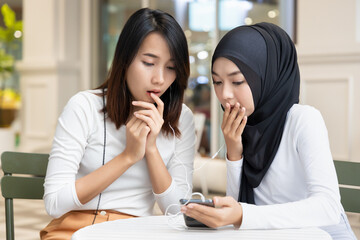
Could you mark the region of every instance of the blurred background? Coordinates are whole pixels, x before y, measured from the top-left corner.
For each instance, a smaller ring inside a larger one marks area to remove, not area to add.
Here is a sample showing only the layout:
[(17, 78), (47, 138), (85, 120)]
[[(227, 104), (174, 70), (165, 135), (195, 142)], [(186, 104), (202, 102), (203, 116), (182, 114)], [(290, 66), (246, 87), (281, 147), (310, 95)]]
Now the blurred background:
[[(226, 183), (226, 171), (223, 158), (225, 149), (221, 150), (216, 159), (210, 160), (214, 153), (218, 151), (224, 142), (220, 127), (222, 111), (214, 93), (210, 73), (210, 66), (213, 49), (224, 34), (236, 26), (264, 22), (271, 22), (280, 26), (286, 30), (295, 43), (298, 53), (301, 77), (301, 103), (314, 106), (321, 111), (328, 129), (333, 159), (360, 162), (360, 60), (360, 0), (160, 0), (1, 0), (0, 35), (0, 152), (8, 150), (49, 153), (58, 116), (71, 96), (80, 91), (97, 87), (105, 80), (120, 32), (129, 16), (141, 7), (160, 9), (169, 13), (177, 20), (183, 29), (188, 40), (191, 66), (191, 73), (185, 95), (185, 102), (195, 114), (198, 139), (196, 166), (204, 166), (199, 171), (194, 173), (194, 187), (207, 194), (217, 193), (224, 194)], [(360, 228), (360, 216), (355, 216), (351, 219), (353, 228)], [(3, 219), (3, 202), (0, 202), (0, 219)]]
[(7, 30), (12, 40), (2, 41), (2, 46), (12, 51), (6, 51), (13, 56), (15, 65), (10, 76), (5, 78), (3, 88), (12, 90), (18, 97), (17, 116), (12, 123), (15, 135), (15, 148), (29, 151), (48, 151), (51, 145), (54, 128), (58, 116), (69, 98), (78, 91), (98, 86), (104, 81), (111, 63), (119, 35), (128, 17), (140, 8), (147, 7), (160, 9), (169, 13), (177, 20), (184, 30), (189, 45), (191, 72), (185, 97), (185, 102), (193, 111), (205, 117), (199, 141), (199, 153), (204, 156), (209, 156), (217, 150), (223, 140), (218, 127), (221, 116), (218, 103), (212, 89), (210, 74), (210, 64), (212, 51), (221, 37), (228, 31), (236, 26), (265, 21), (274, 23), (284, 28), (296, 42), (296, 5), (294, 0), (254, 0), (250, 1), (228, 0), (109, 0), (46, 1), (34, 0), (27, 1), (12, 0), (5, 1), (15, 14), (15, 21), (21, 22), (21, 28), (15, 29), (12, 24), (9, 28), (1, 17), (0, 24), (2, 28)]

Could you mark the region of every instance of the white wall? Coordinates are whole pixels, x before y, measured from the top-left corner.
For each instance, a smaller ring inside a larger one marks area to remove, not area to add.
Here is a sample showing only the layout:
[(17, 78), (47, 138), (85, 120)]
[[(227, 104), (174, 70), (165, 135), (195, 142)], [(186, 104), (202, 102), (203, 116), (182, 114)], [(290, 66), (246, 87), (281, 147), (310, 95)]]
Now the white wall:
[(78, 1), (68, 0), (28, 0), (23, 2), (24, 37), (23, 42), (23, 60), (16, 65), (21, 74), (21, 89), (23, 105), (21, 111), (21, 140), (20, 151), (38, 152), (49, 150), (51, 145), (58, 117), (69, 98), (77, 92), (90, 87), (91, 59), (91, 5), (93, 1), (85, 0)]
[(302, 81), (301, 88), (301, 102), (307, 104), (312, 105), (321, 111), (328, 129), (331, 149), (334, 159), (354, 161), (360, 161), (360, 49), (360, 0), (298, 0), (297, 46), (301, 77)]

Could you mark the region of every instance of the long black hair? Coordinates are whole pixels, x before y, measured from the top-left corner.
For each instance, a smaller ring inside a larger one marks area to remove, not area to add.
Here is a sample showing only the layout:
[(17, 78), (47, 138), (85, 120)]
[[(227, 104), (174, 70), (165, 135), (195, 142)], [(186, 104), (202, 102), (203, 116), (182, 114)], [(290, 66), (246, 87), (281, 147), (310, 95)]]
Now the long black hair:
[(161, 97), (164, 104), (164, 115), (163, 113), (164, 123), (162, 129), (166, 135), (172, 132), (171, 125), (175, 132), (175, 136), (180, 136), (180, 132), (178, 128), (178, 123), (182, 108), (184, 91), (187, 87), (187, 83), (190, 72), (189, 63), (189, 56), (186, 38), (182, 29), (173, 17), (167, 13), (159, 10), (152, 10), (147, 8), (143, 8), (135, 12), (127, 21), (120, 35), (116, 48), (111, 68), (109, 72), (106, 80), (99, 88), (105, 88), (107, 97), (106, 109), (108, 116), (115, 124), (118, 129), (126, 123), (132, 111), (132, 96), (126, 83), (126, 74), (129, 67), (136, 55), (143, 41), (148, 34), (154, 32), (161, 34), (165, 39), (168, 45), (171, 56), (174, 60), (175, 65), (176, 79)]

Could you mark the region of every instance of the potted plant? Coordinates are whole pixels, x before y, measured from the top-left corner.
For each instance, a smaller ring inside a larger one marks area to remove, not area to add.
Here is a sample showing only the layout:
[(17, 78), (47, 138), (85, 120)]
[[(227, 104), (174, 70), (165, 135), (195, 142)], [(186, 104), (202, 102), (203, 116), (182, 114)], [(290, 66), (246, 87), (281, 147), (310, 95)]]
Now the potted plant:
[(1, 8), (1, 12), (3, 16), (3, 20), (6, 28), (0, 27), (0, 127), (10, 127), (16, 116), (16, 114), (20, 106), (20, 96), (17, 88), (15, 83), (15, 59), (16, 51), (18, 47), (21, 40), (22, 30), (22, 21), (16, 21), (16, 16), (14, 11), (5, 3)]

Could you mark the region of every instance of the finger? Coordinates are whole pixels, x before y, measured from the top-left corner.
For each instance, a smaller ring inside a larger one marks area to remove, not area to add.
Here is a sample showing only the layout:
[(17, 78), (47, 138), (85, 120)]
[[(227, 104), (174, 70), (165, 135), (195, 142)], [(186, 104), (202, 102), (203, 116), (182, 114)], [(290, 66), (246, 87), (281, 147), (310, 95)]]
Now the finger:
[(236, 103), (234, 108), (231, 111), (227, 119), (227, 121), (224, 127), (224, 129), (226, 132), (230, 131), (231, 128), (234, 120), (238, 114), (239, 112), (240, 104), (238, 103)]
[(136, 131), (139, 129), (140, 125), (144, 123), (142, 120), (135, 117), (136, 120), (135, 121), (131, 127), (129, 129), (130, 131), (135, 133), (139, 131)]
[(134, 135), (136, 136), (140, 136), (142, 131), (147, 125), (148, 124), (143, 121), (139, 119), (140, 123), (136, 129), (134, 129)]
[(246, 127), (247, 119), (248, 119), (247, 116), (244, 116), (244, 117), (239, 127), (236, 132), (236, 134), (237, 136), (242, 135), (243, 132), (245, 127)]
[(150, 96), (153, 98), (157, 105), (157, 109), (160, 114), (161, 118), (163, 116), (164, 106), (164, 104), (162, 100), (155, 94), (151, 93)]
[(239, 128), (244, 116), (245, 116), (245, 109), (246, 108), (242, 107), (239, 109), (239, 113), (234, 120), (234, 121), (231, 127), (233, 129), (234, 129), (236, 132), (238, 128)]
[(193, 218), (206, 225), (210, 227), (217, 227), (218, 225), (218, 216), (219, 214), (215, 208), (205, 206), (197, 204), (189, 204), (185, 213), (188, 216)]
[(205, 215), (209, 216), (207, 217), (211, 217), (215, 215), (216, 215), (216, 209), (213, 207), (203, 205), (194, 203), (191, 203), (187, 205), (188, 209), (190, 209), (190, 211), (198, 213)]
[(231, 206), (231, 204), (232, 204), (234, 200), (233, 198), (228, 196), (224, 197), (216, 197), (216, 195), (213, 199), (214, 204), (215, 208), (218, 208)]
[(127, 127), (131, 127), (137, 119), (136, 117), (131, 117), (131, 118), (126, 124)]
[(131, 103), (135, 106), (141, 107), (146, 109), (157, 110), (153, 103), (146, 102), (142, 101), (134, 101)]
[(227, 103), (225, 105), (224, 115), (223, 116), (222, 128), (226, 125), (227, 119), (230, 113), (230, 105), (231, 104)]
[[(149, 117), (153, 121), (155, 125), (161, 127), (164, 122), (163, 118), (157, 110), (155, 110), (155, 112), (151, 110), (140, 110), (136, 112), (133, 114), (137, 113), (135, 114), (143, 115)], [(144, 118), (140, 118), (144, 120), (146, 119)]]
[(153, 112), (155, 111), (149, 110), (141, 110), (134, 112), (135, 117), (137, 113), (139, 115), (144, 115), (151, 118), (155, 120), (156, 118), (156, 113)]
[(146, 137), (149, 133), (150, 132), (150, 128), (148, 126), (144, 126), (141, 131), (140, 133), (140, 137), (142, 138)]
[(144, 114), (134, 113), (135, 116), (147, 124), (148, 127), (149, 125), (150, 129), (155, 130), (156, 128), (156, 124), (154, 120), (152, 118), (145, 115)]

